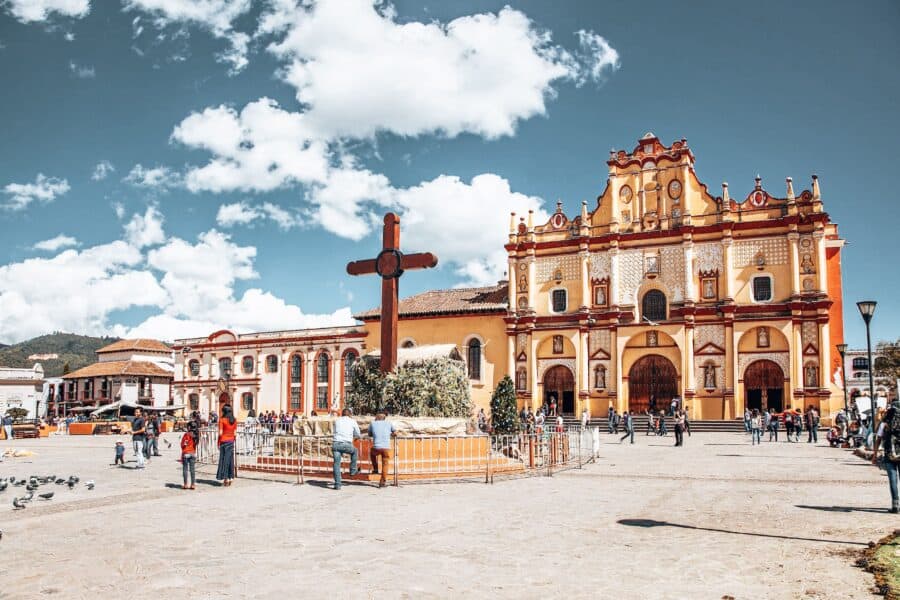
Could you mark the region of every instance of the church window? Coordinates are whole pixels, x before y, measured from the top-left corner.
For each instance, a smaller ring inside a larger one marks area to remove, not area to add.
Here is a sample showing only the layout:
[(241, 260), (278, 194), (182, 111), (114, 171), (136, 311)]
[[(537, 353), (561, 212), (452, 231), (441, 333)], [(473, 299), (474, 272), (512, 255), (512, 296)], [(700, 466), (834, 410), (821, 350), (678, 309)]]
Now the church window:
[(302, 357), (297, 354), (291, 355), (289, 375), (290, 407), (291, 410), (300, 410), (302, 407), (301, 403), (302, 387)]
[(329, 358), (328, 354), (323, 352), (318, 357), (316, 363), (316, 410), (328, 410), (329, 406)]
[(198, 360), (194, 359), (189, 361), (189, 368), (191, 376), (199, 376), (200, 372), (200, 364)]
[(468, 342), (467, 347), (468, 378), (472, 380), (481, 380), (481, 351), (482, 349), (480, 340), (473, 338)]
[(199, 410), (199, 398), (198, 394), (189, 394), (189, 408), (191, 411), (195, 411)]
[(266, 371), (270, 373), (274, 373), (278, 371), (278, 357), (275, 355), (268, 355), (266, 358)]
[(753, 278), (752, 282), (753, 300), (757, 302), (767, 302), (772, 300), (772, 280), (771, 276), (766, 275), (764, 276), (757, 276)]
[(853, 359), (852, 364), (852, 368), (855, 369), (868, 370), (868, 359), (863, 357), (858, 357)]
[(249, 392), (242, 393), (241, 401), (241, 405), (242, 409), (248, 411), (253, 409), (253, 394)]
[(660, 290), (650, 290), (644, 295), (642, 303), (642, 316), (652, 321), (660, 321), (665, 320), (667, 315), (666, 308), (666, 297)]
[(344, 381), (345, 385), (349, 385), (352, 377), (353, 368), (356, 363), (358, 356), (356, 352), (350, 349), (344, 356)]
[(255, 360), (252, 356), (244, 356), (242, 359), (242, 370), (244, 374), (250, 374), (253, 372)]
[(516, 374), (516, 390), (521, 391), (527, 390), (527, 369), (523, 366), (517, 369)]
[(220, 377), (225, 378), (229, 378), (231, 375), (232, 363), (230, 358), (221, 358), (219, 361), (219, 371)]
[(557, 313), (562, 313), (566, 312), (567, 306), (567, 291), (564, 289), (556, 289), (552, 291), (552, 312)]

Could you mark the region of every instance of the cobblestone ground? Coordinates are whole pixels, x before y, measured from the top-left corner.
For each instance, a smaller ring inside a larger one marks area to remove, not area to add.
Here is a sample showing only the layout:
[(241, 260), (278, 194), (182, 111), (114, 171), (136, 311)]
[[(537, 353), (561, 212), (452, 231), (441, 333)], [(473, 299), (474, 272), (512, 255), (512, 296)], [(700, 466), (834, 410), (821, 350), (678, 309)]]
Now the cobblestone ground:
[(181, 491), (175, 433), (165, 436), (173, 444), (142, 471), (112, 467), (114, 437), (82, 437), (0, 442), (0, 448), (32, 449), (37, 455), (0, 462), (0, 477), (56, 474), (95, 480), (96, 488), (53, 486), (56, 496), (14, 512), (10, 502), (23, 488), (10, 488), (0, 494), (0, 557), (0, 598), (141, 598), (406, 597), (543, 597), (739, 599), (782, 598), (871, 598), (872, 576), (852, 566), (859, 548), (900, 526), (900, 519), (886, 512), (890, 498), (884, 474), (846, 451), (799, 443), (767, 443), (753, 448), (745, 435), (708, 433), (688, 437), (685, 448), (672, 448), (673, 439), (639, 436), (632, 447), (604, 434), (598, 463), (555, 475), (498, 482), (413, 484), (380, 490), (368, 484), (347, 484), (338, 492), (316, 483), (301, 486), (258, 479), (239, 479), (232, 488), (215, 487), (211, 473), (201, 473), (197, 491)]

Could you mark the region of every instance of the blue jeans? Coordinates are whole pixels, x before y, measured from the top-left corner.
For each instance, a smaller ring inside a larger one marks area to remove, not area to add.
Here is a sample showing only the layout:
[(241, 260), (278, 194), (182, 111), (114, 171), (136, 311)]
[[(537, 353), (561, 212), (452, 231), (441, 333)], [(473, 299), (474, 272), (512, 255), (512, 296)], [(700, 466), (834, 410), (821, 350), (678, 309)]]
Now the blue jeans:
[(190, 477), (190, 485), (195, 485), (196, 476), (195, 475), (195, 470), (196, 456), (193, 454), (184, 454), (182, 457), (183, 481), (185, 486), (189, 485), (189, 475)]
[(892, 507), (900, 507), (900, 495), (898, 495), (898, 470), (900, 470), (900, 463), (896, 463), (888, 461), (884, 458), (881, 458), (882, 464), (887, 473), (892, 503)]
[(744, 424), (745, 432), (749, 432), (751, 431), (750, 422), (749, 420), (744, 420)]
[(343, 454), (349, 454), (351, 459), (350, 470), (350, 475), (355, 475), (358, 471), (357, 467), (358, 455), (358, 451), (351, 443), (345, 442), (335, 442), (333, 445), (333, 458), (334, 462), (333, 467), (334, 485), (335, 489), (339, 489), (342, 485), (341, 472), (341, 460)]
[(758, 428), (753, 428), (751, 431), (752, 440), (751, 445), (757, 444), (761, 444), (761, 430)]

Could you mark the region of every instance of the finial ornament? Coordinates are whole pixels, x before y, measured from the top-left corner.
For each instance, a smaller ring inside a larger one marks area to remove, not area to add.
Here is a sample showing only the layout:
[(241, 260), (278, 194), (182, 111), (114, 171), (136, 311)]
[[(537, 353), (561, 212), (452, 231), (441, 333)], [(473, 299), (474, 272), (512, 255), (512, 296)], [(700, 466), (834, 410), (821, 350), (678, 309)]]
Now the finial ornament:
[(812, 174), (812, 196), (813, 200), (821, 200), (820, 188), (819, 187), (818, 178), (816, 174)]
[(795, 196), (791, 177), (786, 177), (787, 193), (787, 198), (788, 202), (795, 202)]
[(529, 209), (527, 224), (528, 229), (529, 231), (533, 231), (534, 227), (533, 220), (533, 216), (534, 212), (533, 209)]
[(723, 191), (722, 196), (723, 204), (726, 208), (730, 206), (730, 199), (728, 187), (728, 183), (723, 181), (722, 186)]

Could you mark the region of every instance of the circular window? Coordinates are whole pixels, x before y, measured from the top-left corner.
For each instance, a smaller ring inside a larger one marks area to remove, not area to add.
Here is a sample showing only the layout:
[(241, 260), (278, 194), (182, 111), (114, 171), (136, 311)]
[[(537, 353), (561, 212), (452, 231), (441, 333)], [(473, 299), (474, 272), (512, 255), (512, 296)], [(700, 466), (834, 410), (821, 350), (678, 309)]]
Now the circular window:
[(682, 186), (680, 180), (674, 179), (668, 183), (668, 192), (670, 197), (674, 199), (680, 198), (682, 191)]
[(626, 185), (621, 188), (619, 192), (619, 196), (621, 201), (626, 204), (630, 203), (632, 196), (632, 192), (631, 188), (627, 185)]

